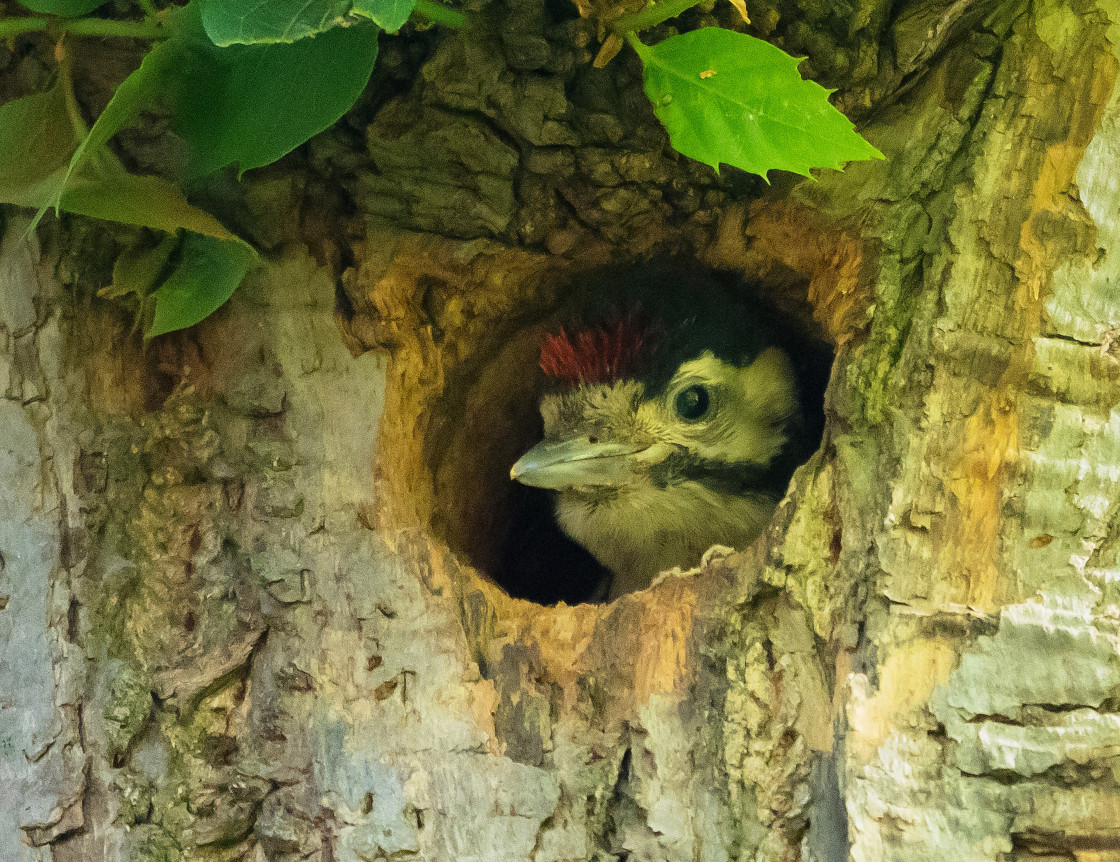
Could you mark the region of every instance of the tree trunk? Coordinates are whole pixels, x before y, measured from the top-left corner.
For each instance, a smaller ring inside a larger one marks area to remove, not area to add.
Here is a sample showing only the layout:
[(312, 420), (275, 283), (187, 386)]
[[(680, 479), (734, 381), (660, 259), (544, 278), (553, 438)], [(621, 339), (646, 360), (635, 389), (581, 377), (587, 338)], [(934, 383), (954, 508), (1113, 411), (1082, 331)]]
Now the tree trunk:
[[(372, 91), (343, 124), (279, 166), (245, 178), (248, 216), (271, 261), (211, 320), (143, 347), (122, 311), (93, 296), (114, 240), (76, 219), (27, 237), (27, 219), (10, 214), (0, 249), (0, 756), (0, 859), (21, 862), (228, 860), (907, 860), (1120, 859), (1120, 595), (1115, 521), (1120, 494), (1120, 208), (1119, 8), (1087, 2), (870, 4), (822, 16), (751, 5), (755, 25), (806, 62), (889, 158), (804, 182), (763, 186), (675, 157), (644, 99), (633, 57), (593, 71), (594, 28), (541, 1), (486, 6), (472, 29), (386, 40)], [(521, 553), (507, 468), (535, 434), (535, 342), (576, 284), (601, 267), (667, 251), (753, 280), (834, 345), (825, 439), (754, 548), (710, 551), (701, 567), (609, 604), (545, 605), (513, 597), (493, 580)], [(720, 6), (690, 23), (732, 22)]]

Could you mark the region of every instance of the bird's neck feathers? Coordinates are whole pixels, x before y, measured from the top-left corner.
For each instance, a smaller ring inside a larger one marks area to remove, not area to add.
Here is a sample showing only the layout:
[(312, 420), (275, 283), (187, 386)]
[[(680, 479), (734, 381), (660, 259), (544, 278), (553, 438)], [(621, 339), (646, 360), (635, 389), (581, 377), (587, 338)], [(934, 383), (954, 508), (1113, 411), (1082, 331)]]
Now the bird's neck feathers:
[(678, 566), (687, 569), (698, 565), (704, 552), (715, 543), (744, 549), (764, 530), (776, 505), (777, 497), (761, 491), (744, 493), (742, 489), (717, 489), (701, 482), (687, 481), (675, 485), (674, 493), (668, 494), (649, 486), (618, 492), (608, 498), (562, 492), (557, 499), (556, 514), (562, 529), (592, 552), (614, 574), (610, 598), (648, 586), (657, 573)]

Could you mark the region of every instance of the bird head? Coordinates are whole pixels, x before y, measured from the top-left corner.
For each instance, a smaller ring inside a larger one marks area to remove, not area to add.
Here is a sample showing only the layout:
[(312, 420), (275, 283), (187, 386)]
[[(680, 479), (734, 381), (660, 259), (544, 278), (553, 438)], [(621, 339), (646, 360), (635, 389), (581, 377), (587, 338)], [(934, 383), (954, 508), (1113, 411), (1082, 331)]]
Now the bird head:
[(590, 550), (617, 578), (611, 595), (644, 587), (663, 567), (695, 565), (710, 544), (745, 545), (760, 533), (791, 473), (790, 458), (803, 434), (797, 376), (789, 355), (772, 340), (763, 325), (719, 295), (689, 290), (677, 295), (663, 294), (594, 323), (578, 323), (543, 338), (539, 362), (551, 385), (540, 402), (545, 438), (514, 463), (510, 476), (521, 483), (557, 491), (557, 516), (563, 530)]

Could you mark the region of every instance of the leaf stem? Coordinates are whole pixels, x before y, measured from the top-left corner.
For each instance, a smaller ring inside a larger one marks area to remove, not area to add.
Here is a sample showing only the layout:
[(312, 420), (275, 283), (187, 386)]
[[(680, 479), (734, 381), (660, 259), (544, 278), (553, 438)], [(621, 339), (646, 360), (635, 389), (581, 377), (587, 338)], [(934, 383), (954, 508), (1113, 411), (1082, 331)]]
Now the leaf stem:
[(462, 29), (466, 23), (466, 16), (462, 13), (433, 0), (415, 0), (414, 12), (417, 13), (435, 23), (455, 29)]
[(14, 37), (24, 33), (45, 31), (53, 27), (59, 32), (82, 36), (126, 38), (153, 40), (166, 38), (168, 34), (159, 24), (151, 21), (142, 21), (136, 22), (97, 18), (79, 18), (67, 20), (28, 16), (0, 20), (0, 39)]
[(633, 31), (652, 27), (680, 14), (705, 0), (662, 0), (636, 12), (625, 15), (614, 21), (610, 28), (615, 32), (621, 34), (626, 34)]
[(59, 63), (59, 71), (60, 77), (59, 86), (63, 87), (63, 91), (67, 113), (73, 128), (75, 136), (80, 140), (85, 138), (88, 134), (89, 130), (81, 113), (73, 87), (71, 55), (69, 51), (63, 51), (60, 56)]
[(41, 17), (17, 17), (0, 20), (0, 38), (12, 38), (27, 32), (32, 32), (45, 30), (50, 22), (49, 18)]

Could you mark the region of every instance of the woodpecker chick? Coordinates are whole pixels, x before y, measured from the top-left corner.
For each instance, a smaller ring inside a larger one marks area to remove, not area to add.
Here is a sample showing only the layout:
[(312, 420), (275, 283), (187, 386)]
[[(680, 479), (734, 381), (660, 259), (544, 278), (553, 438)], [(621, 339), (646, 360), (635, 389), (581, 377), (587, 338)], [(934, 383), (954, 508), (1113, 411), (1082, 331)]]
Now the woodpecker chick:
[(749, 313), (713, 283), (676, 273), (638, 277), (640, 297), (625, 300), (629, 307), (599, 323), (582, 323), (544, 338), (540, 363), (552, 386), (540, 403), (545, 438), (513, 464), (510, 477), (524, 484), (554, 490), (557, 522), (565, 533), (588, 549), (612, 574), (608, 599), (646, 587), (661, 570), (698, 565), (703, 552), (716, 543), (741, 548), (750, 544), (765, 527), (795, 467), (808, 453), (810, 444), (801, 407), (797, 369), (768, 321)]

